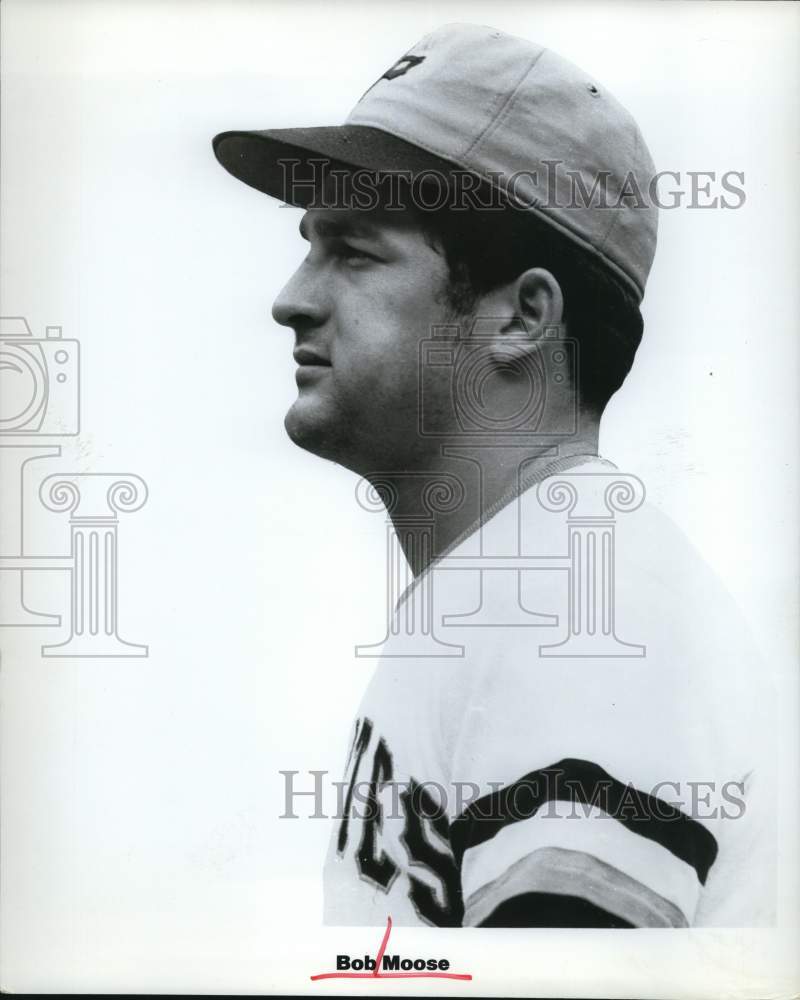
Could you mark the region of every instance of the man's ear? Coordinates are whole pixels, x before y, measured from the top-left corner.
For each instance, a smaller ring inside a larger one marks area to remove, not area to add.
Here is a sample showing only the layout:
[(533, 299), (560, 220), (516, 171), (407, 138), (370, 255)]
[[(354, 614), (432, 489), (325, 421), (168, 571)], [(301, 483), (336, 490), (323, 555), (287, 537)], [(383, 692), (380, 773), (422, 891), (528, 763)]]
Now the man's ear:
[(510, 290), (516, 302), (517, 317), (522, 320), (522, 325), (532, 339), (538, 339), (544, 328), (561, 324), (563, 316), (563, 295), (558, 281), (548, 270), (541, 268), (531, 268), (520, 275), (512, 284)]
[(483, 298), (476, 324), (475, 333), (491, 338), (506, 358), (509, 350), (521, 353), (538, 350), (538, 343), (546, 328), (561, 325), (563, 317), (563, 295), (558, 281), (548, 270), (541, 268), (531, 268), (519, 275), (514, 281), (493, 290)]

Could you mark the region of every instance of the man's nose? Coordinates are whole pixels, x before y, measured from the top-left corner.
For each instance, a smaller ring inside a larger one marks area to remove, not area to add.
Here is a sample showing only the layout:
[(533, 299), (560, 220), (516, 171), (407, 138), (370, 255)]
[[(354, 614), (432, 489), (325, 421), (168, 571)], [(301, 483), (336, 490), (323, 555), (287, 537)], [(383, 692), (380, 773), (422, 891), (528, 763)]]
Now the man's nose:
[(277, 323), (297, 330), (301, 328), (313, 327), (321, 324), (324, 320), (325, 311), (324, 298), (324, 289), (320, 286), (319, 277), (315, 278), (305, 261), (297, 270), (275, 299), (272, 308), (272, 316)]

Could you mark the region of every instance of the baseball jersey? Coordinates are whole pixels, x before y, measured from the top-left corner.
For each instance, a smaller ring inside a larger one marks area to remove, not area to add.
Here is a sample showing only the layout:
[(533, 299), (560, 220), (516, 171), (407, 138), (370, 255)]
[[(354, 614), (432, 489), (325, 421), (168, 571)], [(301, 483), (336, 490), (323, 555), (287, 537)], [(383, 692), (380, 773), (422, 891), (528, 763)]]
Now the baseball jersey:
[(349, 739), (341, 813), (334, 822), (324, 875), (325, 923), (399, 925), (672, 927), (764, 924), (772, 921), (772, 842), (769, 761), (764, 736), (770, 716), (770, 690), (737, 609), (716, 577), (674, 524), (645, 500), (612, 504), (615, 488), (632, 500), (637, 482), (601, 459), (584, 459), (569, 469), (529, 483), (424, 572), (402, 596)]

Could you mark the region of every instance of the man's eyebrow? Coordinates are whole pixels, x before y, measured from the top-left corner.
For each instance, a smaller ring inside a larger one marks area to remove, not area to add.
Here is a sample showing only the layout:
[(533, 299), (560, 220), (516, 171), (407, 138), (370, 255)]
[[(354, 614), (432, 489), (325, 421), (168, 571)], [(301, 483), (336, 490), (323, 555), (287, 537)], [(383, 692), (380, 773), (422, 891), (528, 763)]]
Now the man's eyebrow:
[[(375, 235), (375, 226), (366, 220), (344, 219), (318, 219), (312, 222), (313, 232), (321, 239), (334, 239), (349, 236), (362, 236)], [(309, 240), (309, 228), (305, 216), (300, 220), (299, 229), (300, 234), (305, 240)]]

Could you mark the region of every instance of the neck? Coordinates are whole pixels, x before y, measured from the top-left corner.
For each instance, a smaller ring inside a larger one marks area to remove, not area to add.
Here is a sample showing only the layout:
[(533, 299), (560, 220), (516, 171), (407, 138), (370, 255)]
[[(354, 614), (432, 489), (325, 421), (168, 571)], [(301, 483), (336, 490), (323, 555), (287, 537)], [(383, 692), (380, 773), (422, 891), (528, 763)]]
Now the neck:
[(596, 423), (566, 443), (550, 447), (524, 446), (498, 441), (492, 443), (444, 445), (423, 467), (399, 473), (385, 473), (370, 481), (382, 491), (398, 539), (414, 575), (418, 576), (460, 536), (472, 526), (480, 524), (491, 510), (516, 493), (522, 476), (528, 479), (543, 471), (555, 461), (579, 455), (598, 455), (598, 427)]

